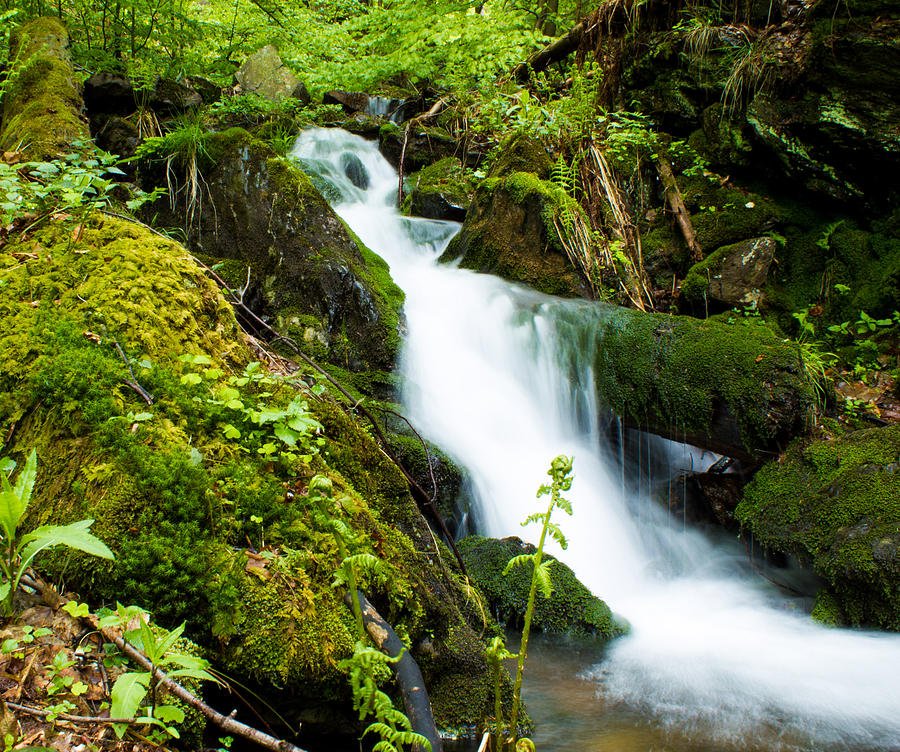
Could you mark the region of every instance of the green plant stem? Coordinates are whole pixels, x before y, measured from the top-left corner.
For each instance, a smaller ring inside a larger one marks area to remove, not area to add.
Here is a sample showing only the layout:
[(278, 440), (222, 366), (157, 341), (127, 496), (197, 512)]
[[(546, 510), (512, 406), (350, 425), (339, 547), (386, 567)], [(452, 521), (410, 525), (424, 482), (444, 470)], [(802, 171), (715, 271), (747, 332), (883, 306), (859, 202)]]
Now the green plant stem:
[[(510, 719), (510, 733), (512, 737), (511, 741), (515, 741), (517, 734), (517, 724), (522, 682), (532, 619), (534, 608), (538, 581), (536, 576), (532, 576), (531, 584), (525, 614), (521, 643), (518, 658), (516, 676), (514, 685), (513, 700)], [(558, 499), (559, 491), (554, 485), (537, 549), (534, 560), (534, 573), (540, 567), (543, 548), (548, 528), (547, 524)]]

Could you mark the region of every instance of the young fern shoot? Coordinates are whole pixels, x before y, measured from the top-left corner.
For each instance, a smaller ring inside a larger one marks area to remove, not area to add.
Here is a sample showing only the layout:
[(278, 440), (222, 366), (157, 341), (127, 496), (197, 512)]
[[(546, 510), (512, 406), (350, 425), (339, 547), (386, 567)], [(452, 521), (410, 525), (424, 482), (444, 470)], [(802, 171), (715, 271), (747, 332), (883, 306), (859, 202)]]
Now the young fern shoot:
[(509, 728), (510, 742), (514, 742), (517, 735), (517, 725), (523, 675), (531, 624), (537, 592), (539, 586), (543, 596), (549, 598), (552, 593), (552, 583), (549, 569), (553, 561), (542, 562), (543, 548), (548, 533), (564, 550), (567, 546), (567, 542), (559, 526), (550, 520), (553, 512), (557, 507), (571, 516), (572, 512), (571, 503), (561, 495), (563, 491), (568, 491), (572, 484), (572, 476), (573, 458), (559, 455), (552, 462), (547, 474), (551, 477), (551, 483), (541, 485), (537, 493), (538, 498), (549, 494), (551, 498), (546, 512), (532, 514), (522, 523), (523, 527), (536, 521), (542, 524), (541, 533), (537, 549), (533, 554), (524, 554), (515, 557), (508, 562), (503, 573), (507, 573), (517, 566), (527, 566), (528, 562), (533, 562), (532, 579), (524, 618), (524, 622), (513, 692), (513, 698)]

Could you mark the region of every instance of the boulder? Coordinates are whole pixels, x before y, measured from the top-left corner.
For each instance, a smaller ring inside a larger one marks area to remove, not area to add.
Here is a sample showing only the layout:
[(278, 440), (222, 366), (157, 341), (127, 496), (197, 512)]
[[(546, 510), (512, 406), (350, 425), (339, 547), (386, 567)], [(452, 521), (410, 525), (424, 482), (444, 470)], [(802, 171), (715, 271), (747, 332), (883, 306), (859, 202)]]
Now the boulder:
[(90, 113), (104, 113), (125, 116), (134, 112), (136, 107), (135, 91), (132, 80), (125, 75), (108, 73), (98, 73), (91, 75), (84, 83), (84, 103)]
[[(483, 623), (477, 606), (451, 570), (453, 557), (433, 539), (400, 473), (363, 428), (327, 394), (312, 395), (303, 378), (285, 379), (258, 362), (219, 288), (191, 258), (185, 247), (136, 223), (96, 213), (75, 220), (60, 214), (32, 228), (27, 238), (11, 237), (0, 257), (0, 430), (7, 441), (3, 453), (21, 462), (34, 447), (39, 458), (37, 480), (25, 525), (62, 524), (85, 518), (94, 519), (93, 532), (115, 550), (114, 562), (68, 550), (40, 559), (41, 570), (54, 578), (60, 575), (88, 601), (134, 603), (152, 611), (159, 623), (187, 625), (187, 630), (218, 668), (255, 687), (279, 712), (314, 723), (313, 711), (345, 708), (341, 727), (351, 728), (348, 675), (338, 664), (353, 653), (354, 619), (333, 579), (341, 561), (330, 520), (342, 517), (355, 553), (378, 556), (385, 578), (366, 582), (366, 591), (384, 617), (405, 634), (425, 676), (442, 728), (478, 723), (490, 711), (492, 681), (477, 632)], [(305, 435), (285, 434), (287, 420), (309, 422)], [(154, 395), (151, 406), (137, 393), (135, 383)], [(266, 194), (277, 205), (289, 197), (271, 191)]]
[(577, 204), (559, 187), (530, 173), (515, 172), (504, 178), (487, 178), (480, 183), (470, 204), (461, 230), (450, 242), (439, 261), (446, 262), (459, 258), (461, 267), (494, 274), (513, 281), (522, 282), (544, 293), (569, 296), (587, 296), (588, 286), (568, 259), (553, 220), (561, 220), (564, 211), (581, 211)]
[(341, 165), (347, 177), (351, 183), (362, 190), (366, 190), (371, 182), (367, 171), (360, 158), (355, 154), (351, 152), (346, 152), (341, 157)]
[(681, 292), (684, 297), (695, 302), (710, 300), (723, 304), (727, 307), (758, 304), (761, 296), (760, 289), (766, 281), (769, 268), (774, 258), (776, 243), (772, 237), (764, 236), (721, 247), (702, 261), (691, 267), (682, 285)]
[[(487, 538), (475, 535), (459, 541), (459, 548), (471, 579), (484, 594), (493, 614), (502, 624), (515, 628), (522, 627), (532, 576), (530, 567), (517, 567), (504, 576), (503, 571), (509, 561), (516, 556), (535, 553), (536, 547), (516, 537), (500, 539)], [(608, 606), (579, 581), (571, 569), (551, 555), (545, 553), (541, 560), (553, 562), (550, 572), (553, 590), (549, 599), (542, 597), (536, 598), (532, 622), (532, 628), (549, 633), (587, 635), (609, 640), (620, 635), (625, 631), (615, 620)]]
[(814, 441), (796, 440), (782, 457), (765, 465), (748, 485), (735, 514), (745, 530), (761, 545), (799, 558), (823, 577), (849, 623), (900, 631), (900, 425), (847, 432)]
[[(133, 157), (140, 142), (138, 130), (131, 122), (117, 115), (112, 115), (104, 118), (95, 131), (95, 140), (98, 146), (106, 152), (126, 158)], [(97, 121), (92, 118), (92, 127)], [(125, 166), (133, 169), (132, 165)]]
[(283, 63), (274, 45), (267, 45), (247, 58), (235, 74), (235, 81), (240, 87), (243, 93), (252, 93), (266, 99), (277, 100), (293, 96), (301, 82)]
[(160, 78), (156, 80), (149, 104), (152, 109), (163, 116), (173, 115), (197, 108), (204, 104), (204, 99), (200, 92), (184, 81), (164, 78)]
[(349, 114), (358, 112), (369, 115), (369, 95), (361, 92), (349, 92), (341, 90), (333, 90), (326, 92), (323, 96), (323, 104), (336, 104), (342, 106), (345, 112)]
[[(387, 123), (381, 127), (379, 134), (379, 149), (383, 156), (395, 167), (399, 167), (401, 154), (403, 154), (403, 169), (405, 174), (410, 174), (444, 158), (456, 155), (460, 148), (458, 142), (443, 131), (435, 128), (411, 127), (407, 132), (405, 153), (403, 148), (404, 138), (404, 130), (393, 123)], [(476, 163), (481, 155), (473, 155), (473, 159)]]
[[(189, 221), (182, 191), (174, 214), (168, 209), (168, 200), (159, 202), (150, 210), (159, 214), (158, 221), (187, 226), (190, 247), (214, 260), (226, 260), (221, 272), (234, 287), (244, 288), (244, 298), (258, 313), (269, 318), (281, 332), (296, 339), (311, 355), (352, 371), (391, 371), (399, 344), (399, 318), (404, 296), (391, 279), (386, 262), (360, 243), (299, 168), (243, 129), (236, 128), (205, 137), (200, 165), (204, 185), (200, 207)], [(157, 168), (155, 175), (145, 178), (158, 183), (165, 179)]]

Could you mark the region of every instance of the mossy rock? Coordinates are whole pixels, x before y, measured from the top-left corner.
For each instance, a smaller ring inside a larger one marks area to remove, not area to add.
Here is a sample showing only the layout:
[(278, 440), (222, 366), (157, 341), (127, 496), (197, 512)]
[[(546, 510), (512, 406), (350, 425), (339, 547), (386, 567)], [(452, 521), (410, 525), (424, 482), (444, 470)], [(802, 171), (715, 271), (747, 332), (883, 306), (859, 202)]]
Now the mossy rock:
[[(531, 583), (531, 566), (517, 567), (504, 576), (503, 571), (510, 559), (523, 554), (533, 554), (537, 548), (516, 537), (497, 539), (469, 536), (458, 543), (471, 578), (484, 594), (494, 614), (502, 623), (512, 627), (522, 628)], [(550, 569), (553, 591), (549, 599), (539, 594), (536, 598), (532, 623), (533, 628), (549, 633), (585, 635), (611, 639), (623, 633), (622, 627), (615, 621), (609, 608), (603, 601), (596, 597), (580, 582), (570, 568), (549, 554), (544, 554), (543, 560), (553, 562)]]
[[(216, 664), (273, 697), (289, 689), (292, 704), (348, 701), (347, 678), (337, 664), (353, 650), (352, 616), (332, 582), (341, 558), (332, 534), (315, 519), (323, 503), (355, 532), (355, 552), (373, 554), (384, 562), (384, 580), (364, 578), (363, 586), (383, 616), (408, 639), (432, 686), (483, 685), (489, 677), (478, 635), (482, 620), (442, 544), (435, 543), (399, 472), (362, 427), (325, 395), (313, 396), (302, 381), (253, 381), (259, 370), (225, 298), (180, 245), (127, 221), (97, 214), (83, 220), (56, 219), (33, 229), (26, 240), (9, 241), (0, 252), (0, 431), (9, 441), (3, 452), (20, 460), (34, 447), (39, 456), (38, 479), (25, 527), (92, 517), (94, 532), (114, 549), (115, 562), (63, 551), (45, 556), (37, 565), (51, 575), (65, 571), (68, 583), (93, 600), (133, 602), (146, 608), (167, 628), (186, 620), (191, 638), (206, 646)], [(248, 408), (279, 412), (300, 399), (304, 418), (318, 422), (317, 433), (272, 453), (240, 418)], [(475, 691), (462, 702), (467, 714), (446, 722), (475, 724), (490, 708)], [(316, 501), (307, 489), (314, 474), (326, 477), (334, 491), (327, 501)], [(225, 387), (238, 390), (238, 405), (222, 403)], [(152, 406), (141, 397), (139, 387), (152, 396)], [(226, 425), (241, 425), (237, 438)]]
[(69, 60), (67, 31), (61, 22), (54, 18), (39, 18), (16, 29), (11, 38), (10, 59), (18, 59), (23, 65), (11, 79), (3, 97), (2, 126), (0, 130), (0, 151), (21, 151), (25, 159), (33, 161), (49, 160), (66, 151), (71, 151), (72, 143), (89, 141), (90, 137), (87, 121), (80, 115), (83, 104), (79, 87)]
[(544, 144), (538, 139), (532, 138), (522, 134), (514, 134), (501, 141), (493, 153), (488, 168), (487, 177), (492, 178), (505, 177), (516, 172), (524, 172), (533, 174), (542, 180), (549, 180), (553, 164), (551, 155)]
[(401, 154), (403, 155), (404, 173), (411, 174), (445, 158), (461, 154), (460, 144), (445, 131), (439, 128), (425, 127), (410, 127), (406, 132), (405, 142), (406, 146), (404, 151), (404, 129), (393, 123), (386, 123), (379, 129), (379, 151), (395, 167), (399, 167)]
[(761, 297), (760, 289), (764, 283), (775, 252), (776, 244), (774, 239), (764, 236), (721, 247), (691, 268), (682, 284), (681, 293), (684, 298), (695, 303), (712, 301), (724, 306), (757, 305)]
[(515, 172), (503, 178), (487, 178), (480, 183), (460, 231), (451, 241), (439, 260), (445, 263), (459, 258), (461, 267), (494, 274), (508, 280), (524, 283), (541, 292), (566, 296), (587, 296), (587, 284), (569, 260), (561, 242), (554, 222), (563, 222), (565, 213), (581, 212), (580, 207), (558, 186), (527, 172)]
[(465, 217), (467, 208), (474, 194), (474, 183), (459, 159), (453, 156), (439, 161), (408, 177), (412, 187), (409, 196), (409, 201), (406, 214), (434, 219), (462, 221)]
[(829, 609), (843, 614), (850, 623), (900, 631), (900, 425), (856, 431), (840, 437), (809, 442), (795, 441), (783, 457), (764, 466), (745, 489), (744, 497), (736, 510), (736, 517), (760, 545), (799, 557), (826, 580), (839, 609)]
[[(244, 288), (244, 300), (261, 315), (268, 316), (279, 331), (293, 338), (312, 355), (352, 371), (392, 370), (400, 340), (400, 317), (404, 295), (391, 279), (387, 263), (360, 242), (317, 190), (308, 176), (289, 159), (278, 157), (270, 147), (241, 128), (203, 137), (200, 165), (204, 183), (201, 210), (196, 222), (187, 227), (190, 245), (212, 260), (225, 262), (220, 272), (232, 286)], [(184, 224), (187, 210), (182, 200), (174, 216), (161, 201), (153, 207), (159, 223)], [(163, 178), (150, 171), (147, 179), (159, 181)]]

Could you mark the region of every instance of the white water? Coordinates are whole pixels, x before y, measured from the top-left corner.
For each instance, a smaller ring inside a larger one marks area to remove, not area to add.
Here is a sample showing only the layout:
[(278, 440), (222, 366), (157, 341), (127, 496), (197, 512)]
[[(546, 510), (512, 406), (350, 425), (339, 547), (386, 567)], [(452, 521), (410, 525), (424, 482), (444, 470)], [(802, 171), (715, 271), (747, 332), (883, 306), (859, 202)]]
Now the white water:
[[(575, 518), (557, 519), (570, 541), (569, 549), (557, 553), (589, 587), (632, 625), (629, 637), (615, 641), (602, 663), (591, 671), (602, 697), (645, 710), (656, 722), (763, 748), (900, 749), (900, 636), (824, 629), (786, 607), (776, 592), (745, 575), (736, 550), (715, 546), (701, 535), (667, 519), (654, 504), (625, 494), (614, 464), (604, 456), (590, 369), (590, 305), (544, 296), (492, 277), (434, 263), (457, 227), (454, 223), (403, 219), (396, 211), (397, 176), (371, 143), (340, 131), (311, 130), (300, 135), (293, 153), (338, 187), (345, 200), (334, 207), (366, 244), (389, 262), (393, 278), (406, 292), (407, 333), (402, 355), (403, 401), (411, 422), (469, 471), (476, 493), (479, 532), (498, 537), (515, 535), (534, 540), (536, 530), (520, 528), (520, 521), (539, 507), (534, 495), (552, 458), (561, 453), (574, 455), (576, 479), (570, 494)], [(345, 150), (357, 153), (370, 174), (371, 188), (364, 192), (349, 184), (338, 165)]]

